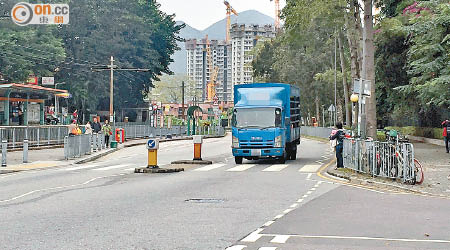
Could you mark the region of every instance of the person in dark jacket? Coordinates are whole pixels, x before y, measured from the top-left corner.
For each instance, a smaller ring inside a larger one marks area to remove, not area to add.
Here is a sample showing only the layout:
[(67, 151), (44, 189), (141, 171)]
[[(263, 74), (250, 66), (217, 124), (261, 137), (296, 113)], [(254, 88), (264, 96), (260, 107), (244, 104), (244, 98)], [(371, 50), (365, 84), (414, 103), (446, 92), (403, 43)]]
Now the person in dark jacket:
[(450, 121), (448, 120), (446, 120), (442, 122), (443, 130), (443, 135), (446, 148), (446, 153), (449, 153), (450, 135)]
[(100, 132), (102, 128), (101, 129), (101, 125), (98, 121), (96, 117), (93, 118), (92, 129), (94, 133), (98, 133)]
[(330, 140), (336, 140), (337, 141), (336, 148), (337, 168), (342, 168), (344, 167), (343, 162), (343, 155), (342, 157), (343, 151), (343, 140), (345, 136), (345, 132), (344, 132), (342, 123), (340, 122), (339, 121), (336, 125), (336, 126), (338, 130), (335, 134), (330, 137)]

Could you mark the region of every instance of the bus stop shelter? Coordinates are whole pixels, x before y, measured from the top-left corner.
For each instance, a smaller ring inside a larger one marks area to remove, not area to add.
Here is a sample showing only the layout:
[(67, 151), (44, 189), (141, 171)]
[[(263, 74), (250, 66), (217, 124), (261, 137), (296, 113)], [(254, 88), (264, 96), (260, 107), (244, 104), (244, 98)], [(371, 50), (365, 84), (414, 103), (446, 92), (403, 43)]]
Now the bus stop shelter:
[[(9, 83), (5, 84), (0, 84), (0, 123), (7, 126), (11, 124), (11, 120), (17, 113), (19, 108), (24, 122), (22, 125), (29, 125), (30, 120), (41, 125), (44, 125), (45, 117), (45, 100), (60, 94), (67, 94), (68, 90), (49, 88), (36, 85), (13, 83)], [(12, 107), (11, 103), (20, 103), (21, 105), (14, 108)]]

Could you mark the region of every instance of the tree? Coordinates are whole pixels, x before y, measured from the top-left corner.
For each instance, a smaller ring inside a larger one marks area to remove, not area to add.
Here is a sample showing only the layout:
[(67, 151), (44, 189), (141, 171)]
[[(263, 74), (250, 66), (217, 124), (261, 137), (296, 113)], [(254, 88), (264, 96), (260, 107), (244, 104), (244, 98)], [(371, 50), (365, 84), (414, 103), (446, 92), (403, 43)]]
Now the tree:
[(183, 74), (177, 74), (173, 75), (163, 75), (159, 80), (154, 83), (155, 87), (150, 91), (149, 96), (150, 100), (154, 100), (159, 101), (163, 103), (182, 103), (182, 82), (185, 81), (185, 103), (192, 100), (194, 96), (195, 97), (199, 98), (201, 94), (199, 90), (195, 88), (195, 82), (189, 79), (190, 78)]

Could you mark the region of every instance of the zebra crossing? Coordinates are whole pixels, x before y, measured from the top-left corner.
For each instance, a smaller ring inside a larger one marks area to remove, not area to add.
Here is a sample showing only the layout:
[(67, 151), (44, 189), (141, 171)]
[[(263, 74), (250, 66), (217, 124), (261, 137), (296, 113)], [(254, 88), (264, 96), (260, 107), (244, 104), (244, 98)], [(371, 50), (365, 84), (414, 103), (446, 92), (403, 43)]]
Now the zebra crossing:
[[(247, 171), (268, 172), (277, 172), (290, 171), (294, 170), (301, 173), (314, 173), (318, 171), (322, 165), (314, 163), (315, 164), (299, 164), (294, 162), (290, 164), (239, 164), (239, 165), (220, 163), (215, 163), (210, 165), (199, 167), (191, 170), (194, 172), (223, 171), (228, 172), (243, 172)], [(94, 163), (92, 164), (83, 165), (77, 166), (73, 166), (59, 169), (58, 171), (92, 171), (97, 172), (116, 171), (120, 171), (133, 172), (136, 167), (142, 167), (132, 163), (108, 165)]]

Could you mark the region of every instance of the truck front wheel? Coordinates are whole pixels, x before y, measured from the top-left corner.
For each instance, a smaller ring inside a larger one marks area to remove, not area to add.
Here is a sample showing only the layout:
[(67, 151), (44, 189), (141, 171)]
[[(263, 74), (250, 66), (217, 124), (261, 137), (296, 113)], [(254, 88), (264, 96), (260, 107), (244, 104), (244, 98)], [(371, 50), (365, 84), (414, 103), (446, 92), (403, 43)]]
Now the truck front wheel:
[(238, 164), (242, 164), (243, 160), (243, 157), (241, 156), (235, 156), (235, 163)]
[(285, 164), (287, 156), (285, 151), (283, 154), (279, 159), (279, 163), (281, 164)]

